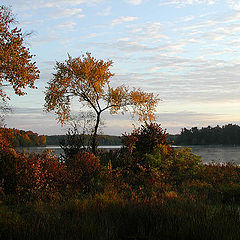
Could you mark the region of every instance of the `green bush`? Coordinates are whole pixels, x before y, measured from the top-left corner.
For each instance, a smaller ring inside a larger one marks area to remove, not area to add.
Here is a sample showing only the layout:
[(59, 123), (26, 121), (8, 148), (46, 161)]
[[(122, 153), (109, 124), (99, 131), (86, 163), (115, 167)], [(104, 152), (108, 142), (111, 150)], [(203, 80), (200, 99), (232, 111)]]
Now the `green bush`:
[(200, 157), (192, 153), (190, 148), (181, 148), (171, 151), (171, 155), (168, 154), (168, 149), (164, 145), (160, 145), (152, 154), (146, 154), (146, 163), (153, 168), (158, 172), (165, 176), (166, 181), (177, 186), (182, 184), (185, 181), (195, 179), (199, 174), (199, 172), (203, 165)]

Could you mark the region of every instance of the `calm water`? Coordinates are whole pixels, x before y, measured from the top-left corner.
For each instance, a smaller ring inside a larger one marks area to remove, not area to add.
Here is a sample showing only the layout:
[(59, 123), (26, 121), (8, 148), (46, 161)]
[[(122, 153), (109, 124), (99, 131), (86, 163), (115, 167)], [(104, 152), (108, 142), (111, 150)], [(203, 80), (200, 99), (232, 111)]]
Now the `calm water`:
[(200, 146), (188, 146), (192, 148), (192, 152), (202, 157), (203, 162), (209, 162), (213, 161), (218, 162), (235, 162), (236, 164), (240, 164), (240, 146), (216, 146), (212, 145), (206, 146), (202, 146), (198, 145)]
[[(27, 147), (21, 148), (17, 148), (17, 150), (21, 151), (25, 150), (23, 151), (29, 152), (40, 153), (45, 150), (49, 150), (54, 154), (58, 156), (62, 153), (63, 153), (62, 148), (61, 150), (60, 146), (47, 146), (45, 147), (33, 147), (25, 148)], [(118, 149), (122, 146), (99, 146), (100, 149), (104, 149), (109, 150), (114, 149)]]
[[(200, 146), (187, 146), (191, 148), (192, 148), (192, 152), (202, 157), (203, 162), (207, 163), (212, 161), (219, 162), (234, 162), (238, 164), (240, 164), (240, 146), (209, 146), (202, 146), (198, 145)], [(52, 150), (53, 154), (59, 155), (63, 152), (59, 146), (49, 146), (45, 147), (37, 147), (25, 148), (21, 148), (18, 150), (23, 150), (23, 149), (28, 152), (32, 152), (39, 153), (46, 149)], [(120, 146), (101, 146), (98, 148), (113, 149), (120, 148)]]

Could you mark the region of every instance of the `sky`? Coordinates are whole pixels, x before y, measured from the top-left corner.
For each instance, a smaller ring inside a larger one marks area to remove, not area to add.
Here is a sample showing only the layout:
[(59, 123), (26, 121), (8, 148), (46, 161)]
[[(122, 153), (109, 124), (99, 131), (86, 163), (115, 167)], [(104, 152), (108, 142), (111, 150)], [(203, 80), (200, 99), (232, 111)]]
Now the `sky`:
[[(32, 32), (32, 36), (26, 39), (26, 44), (35, 56), (35, 60), (40, 71), (40, 79), (36, 81), (37, 90), (28, 90), (26, 96), (15, 96), (10, 89), (6, 89), (11, 97), (12, 112), (6, 117), (6, 126), (26, 130), (31, 130), (40, 134), (65, 134), (66, 126), (62, 127), (57, 123), (55, 114), (43, 112), (44, 99), (47, 82), (51, 80), (56, 61), (65, 61), (68, 53), (75, 58), (89, 51), (96, 59), (113, 60), (113, 65), (110, 71), (116, 74), (111, 80), (113, 87), (124, 84), (132, 88), (139, 87), (148, 92), (158, 94), (161, 99), (156, 112), (156, 120), (171, 134), (180, 133), (182, 128), (214, 126), (231, 123), (240, 125), (240, 0), (51, 0), (2, 0), (1, 4), (11, 7), (20, 28), (25, 32)], [(120, 135), (125, 132), (130, 132), (138, 123), (128, 115), (116, 115), (112, 116), (106, 113), (104, 119), (103, 133), (113, 135)], [(77, 111), (77, 102), (72, 108)]]

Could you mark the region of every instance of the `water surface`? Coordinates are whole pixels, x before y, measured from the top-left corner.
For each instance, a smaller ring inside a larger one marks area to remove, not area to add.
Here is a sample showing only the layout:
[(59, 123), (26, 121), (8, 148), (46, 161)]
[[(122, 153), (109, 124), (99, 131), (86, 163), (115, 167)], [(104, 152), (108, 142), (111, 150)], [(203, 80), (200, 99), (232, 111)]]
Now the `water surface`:
[[(192, 146), (183, 146), (192, 148), (192, 152), (202, 157), (203, 162), (206, 163), (213, 161), (221, 163), (224, 162), (235, 162), (236, 164), (240, 164), (240, 146), (232, 146), (206, 145), (208, 146), (202, 145), (196, 145)], [(58, 156), (62, 153), (63, 153), (62, 149), (58, 146), (48, 146), (44, 147), (39, 147), (21, 148), (17, 148), (21, 151), (22, 150), (29, 152), (41, 153), (44, 150), (48, 149), (48, 150), (52, 151), (52, 153)], [(99, 148), (103, 148), (108, 150), (113, 149), (118, 149), (122, 146), (99, 146)]]
[(193, 146), (188, 146), (192, 148), (192, 152), (202, 157), (203, 162), (209, 162), (213, 161), (222, 163), (223, 162), (235, 162), (236, 164), (240, 164), (240, 146), (228, 146), (210, 145), (206, 146), (201, 145), (197, 145)]

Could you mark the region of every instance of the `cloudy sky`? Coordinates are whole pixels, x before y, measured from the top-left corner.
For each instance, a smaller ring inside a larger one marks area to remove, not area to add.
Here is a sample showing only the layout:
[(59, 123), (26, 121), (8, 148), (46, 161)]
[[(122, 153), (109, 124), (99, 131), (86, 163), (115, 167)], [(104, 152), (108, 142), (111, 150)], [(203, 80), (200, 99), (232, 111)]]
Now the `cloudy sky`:
[[(57, 123), (54, 114), (47, 114), (43, 112), (44, 92), (54, 70), (55, 61), (64, 61), (67, 57), (67, 53), (75, 57), (90, 51), (94, 57), (106, 60), (112, 59), (114, 63), (111, 70), (115, 75), (112, 80), (114, 86), (125, 84), (131, 87), (140, 87), (146, 91), (158, 94), (162, 100), (157, 109), (157, 121), (171, 133), (179, 133), (182, 127), (203, 126), (232, 123), (240, 124), (240, 0), (51, 0), (1, 0), (2, 4), (11, 6), (18, 22), (18, 26), (24, 31), (33, 31), (32, 36), (26, 40), (41, 72), (41, 78), (35, 82), (39, 89), (28, 91), (28, 96), (18, 97), (11, 94), (11, 105), (14, 111), (6, 119), (7, 126), (22, 129), (29, 129), (42, 134), (63, 134), (66, 128), (61, 128)], [(120, 134), (131, 129), (133, 121), (127, 116), (111, 116), (105, 114), (105, 127), (103, 131), (107, 134)]]

